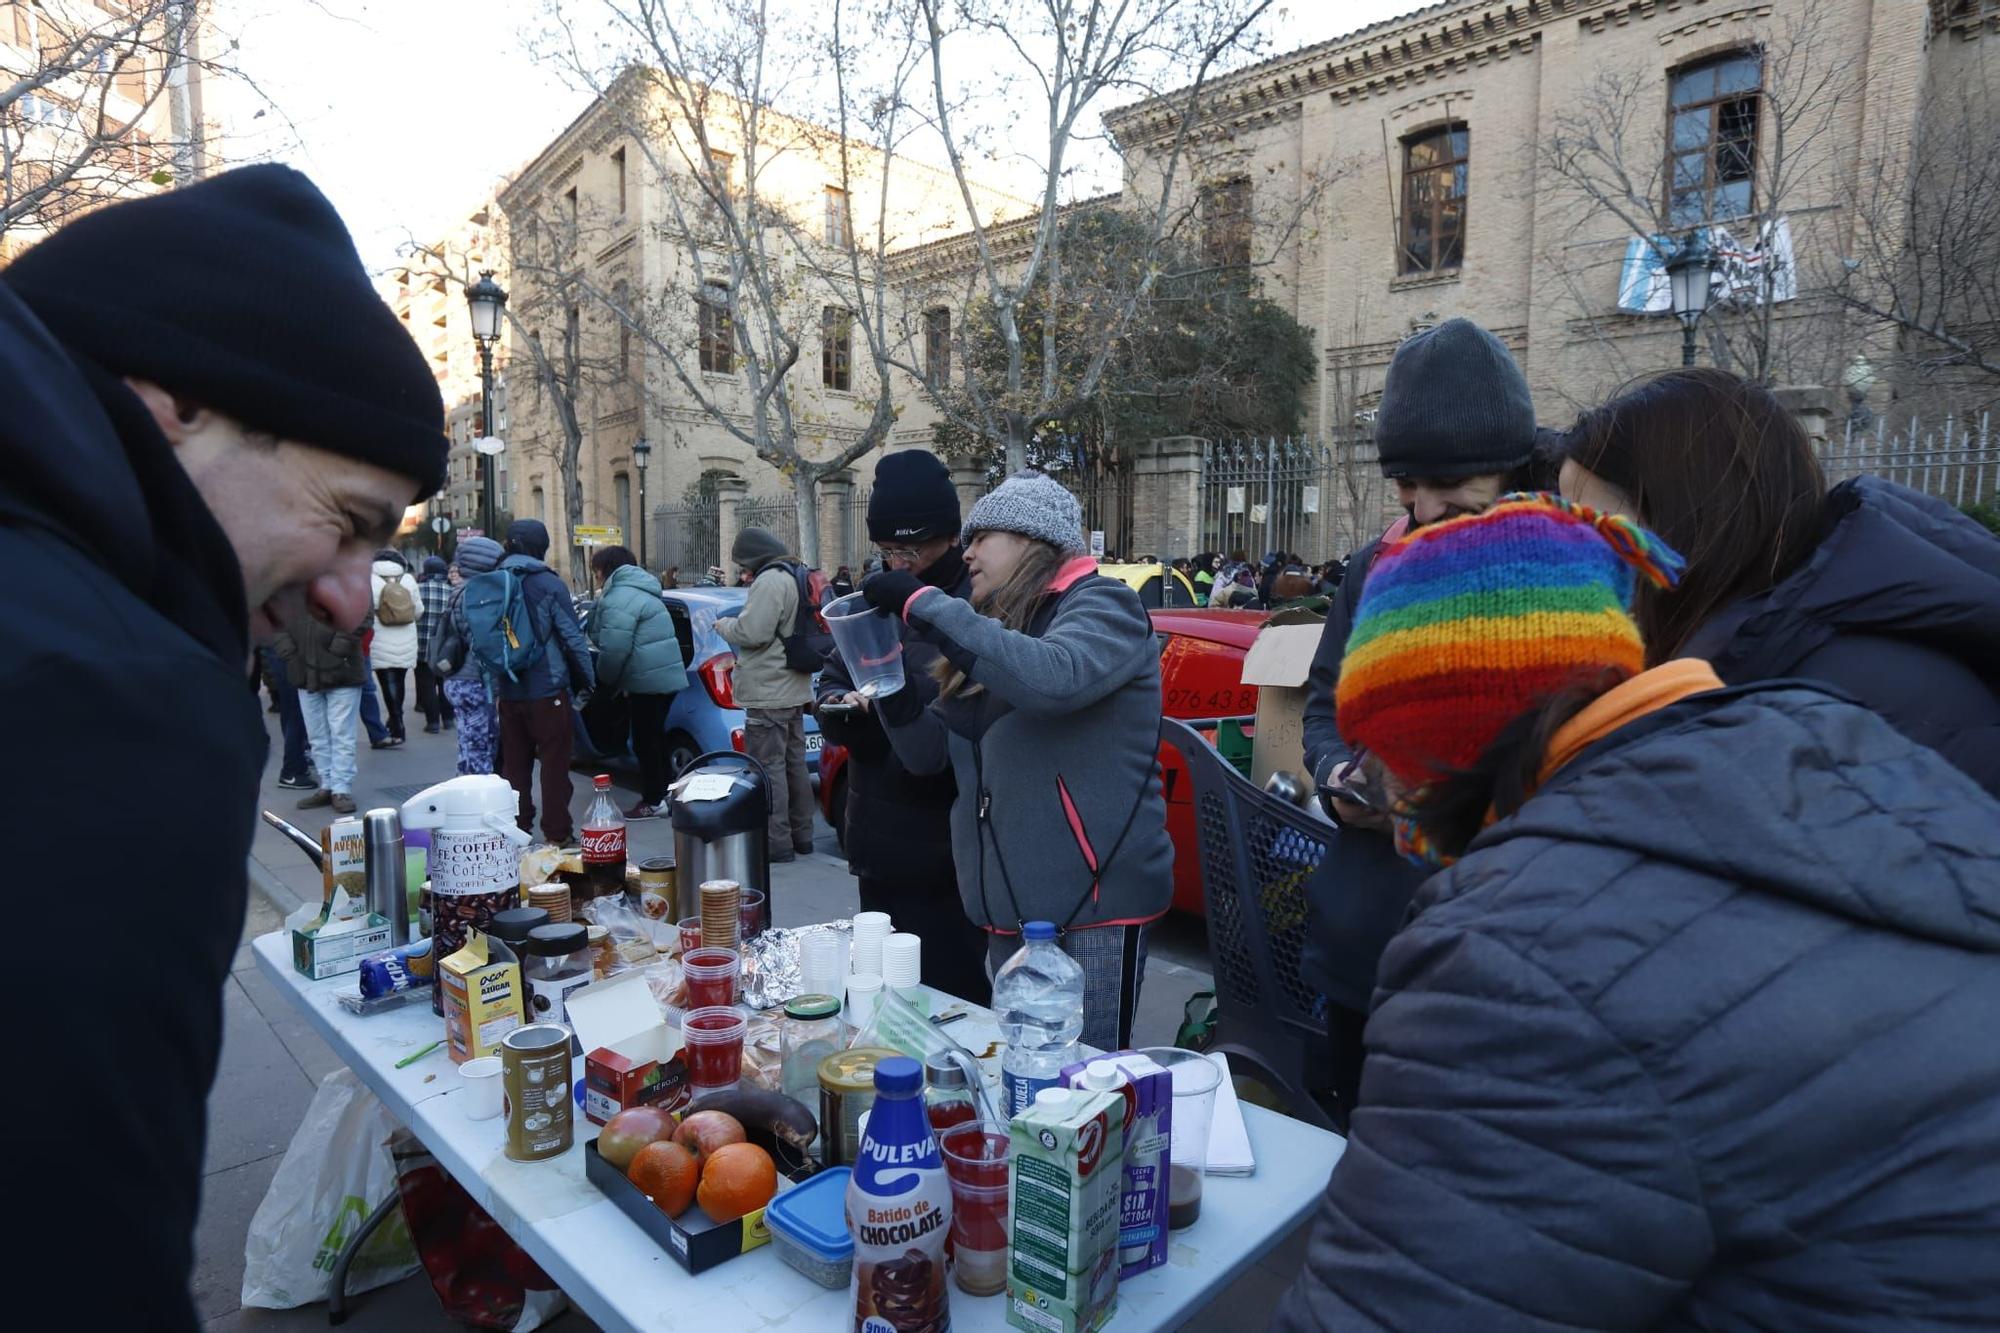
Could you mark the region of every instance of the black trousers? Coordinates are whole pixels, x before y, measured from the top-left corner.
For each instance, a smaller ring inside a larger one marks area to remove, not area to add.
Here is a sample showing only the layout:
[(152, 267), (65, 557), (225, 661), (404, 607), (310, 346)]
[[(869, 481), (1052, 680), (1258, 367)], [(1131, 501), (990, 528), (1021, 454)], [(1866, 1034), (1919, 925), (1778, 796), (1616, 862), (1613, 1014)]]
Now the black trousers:
[(986, 971), (987, 933), (967, 920), (954, 882), (949, 878), (917, 884), (857, 877), (862, 910), (888, 912), (897, 931), (915, 933), (922, 939), (921, 980), (927, 985), (983, 1006), (990, 1004), (991, 983)]
[(425, 662), (419, 662), (415, 668), (416, 695), (418, 708), (424, 715), (427, 727), (438, 727), (441, 723), (453, 721), (453, 708), (445, 695), (441, 683)]
[(404, 715), (407, 672), (404, 668), (381, 668), (373, 670), (380, 689), (385, 724), (392, 738), (402, 739), (405, 735)]
[(665, 736), (665, 719), (673, 696), (666, 694), (630, 694), (629, 701), (632, 745), (641, 773), (641, 797), (645, 804), (657, 806), (664, 801), (668, 782), (668, 748)]

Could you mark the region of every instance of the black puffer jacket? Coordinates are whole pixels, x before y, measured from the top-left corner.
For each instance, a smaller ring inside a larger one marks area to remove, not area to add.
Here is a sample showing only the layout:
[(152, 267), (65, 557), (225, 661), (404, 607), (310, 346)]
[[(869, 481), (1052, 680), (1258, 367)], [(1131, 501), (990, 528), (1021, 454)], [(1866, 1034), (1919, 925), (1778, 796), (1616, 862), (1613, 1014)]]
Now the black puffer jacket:
[(1706, 659), (1731, 684), (1794, 677), (1827, 682), (1885, 717), (1901, 731), (1942, 754), (2000, 796), (2000, 540), (1940, 500), (1875, 477), (1862, 477), (1832, 488), (1825, 503), (1826, 536), (1807, 562), (1776, 588), (1733, 605), (1697, 630), (1680, 654)]
[(1360, 1106), (1315, 1225), (1304, 1272), (1279, 1311), (1284, 1329), (1853, 1329), (1994, 1327), (2000, 1320), (2000, 1046), (2000, 806), (1960, 772), (1864, 710), (1811, 689), (1779, 684), (1712, 691), (1636, 720), (1585, 750), (1514, 816), (1485, 831), (1462, 860), (1418, 890), (1414, 917), (1383, 955)]
[[(849, 748), (845, 851), (854, 875), (900, 884), (950, 887), (957, 883), (951, 847), (950, 813), (958, 788), (950, 771), (922, 776), (911, 774), (892, 750), (878, 716), (872, 712), (844, 720), (822, 716), (819, 726), (832, 742)], [(905, 689), (927, 707), (940, 691), (931, 669), (941, 654), (936, 646), (910, 634), (905, 640)], [(922, 580), (962, 600), (970, 599), (970, 577), (956, 545), (923, 573)], [(851, 676), (837, 651), (829, 651), (817, 685), (817, 700), (822, 701), (852, 692)]]

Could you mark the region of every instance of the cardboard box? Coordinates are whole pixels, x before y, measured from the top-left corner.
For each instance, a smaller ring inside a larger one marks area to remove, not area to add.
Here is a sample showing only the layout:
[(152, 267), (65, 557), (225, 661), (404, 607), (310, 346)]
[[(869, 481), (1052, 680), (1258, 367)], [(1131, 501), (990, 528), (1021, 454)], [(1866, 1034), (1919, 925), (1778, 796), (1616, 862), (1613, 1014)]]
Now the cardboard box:
[(679, 1030), (668, 1026), (644, 976), (636, 970), (574, 990), (567, 998), (568, 1021), (584, 1053), (585, 1117), (600, 1126), (621, 1110), (640, 1105), (654, 1105), (677, 1112), (693, 1100), (686, 1065), (679, 1056), (682, 1040)]
[[(584, 1145), (586, 1177), (623, 1212), (693, 1275), (767, 1244), (771, 1238), (763, 1207), (734, 1221), (717, 1223), (693, 1204), (680, 1217), (669, 1217), (631, 1182), (624, 1173), (602, 1159), (595, 1139)], [(778, 1181), (778, 1198), (795, 1182), (780, 1174)]]
[(294, 969), (314, 981), (358, 971), (361, 958), (390, 948), (391, 933), (390, 922), (380, 915), (363, 911), (348, 917), (332, 916), (324, 905), (306, 904), (290, 915), (285, 922), (292, 935)]
[(1125, 1152), (1122, 1170), (1119, 1232), (1120, 1280), (1126, 1280), (1166, 1263), (1169, 1228), (1170, 1143), (1173, 1103), (1172, 1075), (1166, 1068), (1137, 1051), (1119, 1051), (1067, 1065), (1060, 1071), (1064, 1085), (1081, 1089), (1086, 1067), (1104, 1060), (1116, 1066), (1123, 1078), (1119, 1090), (1125, 1101)]
[(439, 982), (450, 1058), (456, 1063), (499, 1052), (503, 1038), (525, 1022), (524, 990), (519, 963), (504, 942), (473, 932), (464, 947), (439, 963)]
[(1308, 674), (1324, 628), (1324, 617), (1309, 611), (1295, 609), (1274, 614), (1265, 623), (1245, 656), (1241, 682), (1259, 687), (1250, 779), (1261, 788), (1274, 771), (1289, 770), (1310, 784), (1313, 776), (1306, 770), (1303, 753), (1302, 720)]

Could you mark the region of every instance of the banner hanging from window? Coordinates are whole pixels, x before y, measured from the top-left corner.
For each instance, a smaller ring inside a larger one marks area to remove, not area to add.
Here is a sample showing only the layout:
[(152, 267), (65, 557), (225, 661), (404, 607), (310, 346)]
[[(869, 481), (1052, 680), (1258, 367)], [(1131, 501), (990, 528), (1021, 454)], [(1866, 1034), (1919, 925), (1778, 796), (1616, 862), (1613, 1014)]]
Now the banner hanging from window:
[[(1699, 230), (1716, 264), (1711, 303), (1760, 304), (1768, 287), (1772, 302), (1787, 301), (1797, 297), (1797, 272), (1788, 217), (1780, 217), (1761, 226), (1756, 243), (1745, 245), (1723, 227), (1706, 227)], [(1678, 237), (1659, 234), (1630, 237), (1620, 275), (1617, 308), (1628, 313), (1671, 313), (1671, 289), (1664, 262), (1683, 244)]]

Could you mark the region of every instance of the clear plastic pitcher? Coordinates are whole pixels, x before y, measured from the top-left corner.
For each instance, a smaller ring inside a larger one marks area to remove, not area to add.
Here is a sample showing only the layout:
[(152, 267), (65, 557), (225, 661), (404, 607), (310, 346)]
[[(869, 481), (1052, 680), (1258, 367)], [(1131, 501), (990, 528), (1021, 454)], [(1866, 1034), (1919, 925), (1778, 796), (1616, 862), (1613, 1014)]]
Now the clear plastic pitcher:
[(901, 627), (896, 617), (872, 609), (861, 593), (854, 593), (827, 604), (821, 613), (858, 693), (873, 699), (900, 691), (905, 681)]

